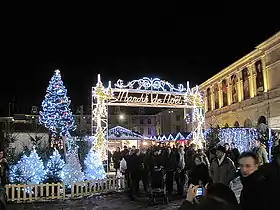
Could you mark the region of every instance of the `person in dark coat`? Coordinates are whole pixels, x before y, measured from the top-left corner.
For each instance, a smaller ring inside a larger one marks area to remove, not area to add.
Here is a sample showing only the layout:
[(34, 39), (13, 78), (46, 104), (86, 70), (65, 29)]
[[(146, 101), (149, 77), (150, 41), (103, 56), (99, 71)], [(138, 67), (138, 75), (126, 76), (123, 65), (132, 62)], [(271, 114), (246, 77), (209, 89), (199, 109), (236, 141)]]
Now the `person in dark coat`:
[(234, 163), (236, 168), (239, 167), (238, 161), (240, 156), (240, 154), (239, 150), (235, 147), (235, 143), (232, 142), (231, 144), (231, 148), (230, 148), (231, 150), (229, 159), (230, 158)]
[(184, 195), (184, 190), (185, 184), (187, 180), (186, 181), (187, 176), (186, 167), (187, 169), (186, 162), (186, 156), (184, 151), (184, 147), (182, 146), (180, 146), (178, 151), (176, 154), (176, 169), (175, 178), (177, 186), (178, 195)]
[(186, 169), (189, 170), (191, 169), (194, 164), (193, 161), (193, 157), (195, 153), (196, 155), (196, 146), (195, 144), (191, 144), (189, 148), (187, 149), (186, 156)]
[(8, 163), (4, 155), (4, 151), (2, 150), (0, 150), (0, 185), (1, 183), (3, 187), (4, 186), (8, 183), (7, 178), (8, 180), (8, 174), (7, 176), (9, 168)]
[(164, 168), (166, 172), (166, 186), (168, 194), (171, 195), (173, 192), (174, 174), (176, 169), (176, 159), (174, 153), (171, 148), (172, 147), (168, 147), (165, 153), (164, 154), (163, 160)]
[(122, 158), (122, 154), (120, 150), (120, 147), (117, 147), (116, 151), (114, 152), (112, 157), (114, 165), (115, 170), (116, 168), (116, 174), (118, 169), (119, 171), (120, 166), (120, 162)]
[(241, 182), (243, 186), (240, 197), (240, 204), (241, 210), (269, 210), (270, 202), (269, 196), (271, 196), (269, 189), (273, 186), (270, 186), (267, 180), (260, 170), (258, 170), (259, 165), (259, 159), (256, 153), (252, 152), (245, 152), (241, 154), (239, 161), (241, 176)]
[(205, 186), (210, 180), (209, 172), (208, 168), (203, 161), (203, 157), (199, 154), (195, 154), (194, 157), (194, 161), (195, 165), (193, 167), (191, 171), (190, 169), (189, 176), (189, 184)]
[(139, 182), (141, 178), (141, 172), (140, 168), (141, 162), (140, 151), (141, 150), (137, 149), (136, 150), (135, 149), (129, 158), (128, 157), (127, 165), (127, 169), (129, 174), (130, 180), (130, 196), (132, 200), (134, 199), (139, 190)]
[(278, 146), (274, 148), (274, 152), (273, 159), (271, 163), (265, 164), (259, 169), (261, 172), (265, 177), (268, 182), (268, 186), (270, 186), (269, 194), (270, 194), (269, 198), (270, 200), (269, 204), (272, 210), (274, 208), (272, 207), (279, 205), (280, 185), (280, 147), (278, 144)]

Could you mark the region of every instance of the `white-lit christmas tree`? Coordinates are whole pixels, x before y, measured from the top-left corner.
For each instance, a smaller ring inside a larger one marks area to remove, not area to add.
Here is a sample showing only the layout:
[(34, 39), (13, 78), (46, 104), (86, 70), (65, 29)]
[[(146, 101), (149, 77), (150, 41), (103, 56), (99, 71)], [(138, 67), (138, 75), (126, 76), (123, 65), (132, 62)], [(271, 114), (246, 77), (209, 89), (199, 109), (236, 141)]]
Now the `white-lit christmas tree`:
[(67, 151), (66, 158), (66, 163), (62, 170), (61, 176), (64, 184), (68, 187), (71, 187), (71, 184), (74, 182), (80, 182), (84, 180), (84, 173), (82, 172), (82, 168), (78, 158), (77, 149), (73, 148), (71, 148), (71, 149)]
[(29, 158), (25, 155), (23, 155), (23, 156), (19, 162), (13, 167), (12, 167), (10, 175), (10, 179), (12, 183), (17, 183), (34, 184), (38, 184), (42, 182), (45, 176), (45, 172), (43, 162), (36, 152), (35, 147), (34, 147), (30, 154)]
[(55, 147), (54, 151), (47, 164), (46, 171), (46, 177), (45, 182), (51, 183), (55, 183), (63, 181), (62, 180), (61, 176), (62, 170), (65, 164), (64, 160), (61, 157), (61, 156), (56, 148)]
[(88, 180), (101, 180), (106, 178), (106, 175), (102, 161), (101, 155), (100, 152), (96, 151), (95, 152), (92, 148), (87, 155), (84, 161), (85, 167), (85, 179)]
[(60, 71), (56, 70), (54, 74), (49, 83), (46, 93), (45, 98), (42, 103), (42, 111), (40, 111), (39, 119), (40, 123), (44, 125), (50, 132), (52, 136), (52, 146), (55, 145), (59, 146), (61, 148), (66, 145), (62, 142), (62, 138), (66, 136), (68, 132), (76, 130), (75, 122), (71, 111), (69, 107), (71, 102), (67, 95), (67, 90), (62, 81)]

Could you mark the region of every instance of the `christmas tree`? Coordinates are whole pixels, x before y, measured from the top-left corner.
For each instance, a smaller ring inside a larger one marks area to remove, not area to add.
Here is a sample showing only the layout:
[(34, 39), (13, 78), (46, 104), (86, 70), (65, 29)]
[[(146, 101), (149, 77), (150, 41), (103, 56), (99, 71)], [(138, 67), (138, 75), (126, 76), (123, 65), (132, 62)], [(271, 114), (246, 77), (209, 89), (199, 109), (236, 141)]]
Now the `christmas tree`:
[(63, 168), (65, 164), (64, 160), (62, 158), (61, 160), (61, 155), (59, 153), (57, 149), (55, 149), (52, 156), (50, 156), (50, 158), (47, 164), (46, 173), (46, 178), (45, 182), (50, 183), (54, 183), (61, 182), (61, 173)]
[(19, 162), (13, 167), (12, 167), (10, 175), (10, 179), (12, 183), (16, 183), (35, 184), (39, 184), (43, 180), (45, 176), (45, 172), (43, 163), (36, 151), (34, 147), (29, 156), (28, 158), (25, 154), (23, 156)]
[(42, 111), (40, 111), (40, 115), (39, 119), (40, 123), (44, 125), (45, 127), (49, 129), (52, 135), (57, 137), (61, 136), (65, 136), (70, 131), (75, 130), (76, 126), (74, 125), (74, 121), (72, 113), (69, 107), (70, 103), (71, 102), (67, 96), (67, 91), (65, 87), (61, 78), (60, 71), (56, 70), (54, 74), (49, 83), (46, 93), (45, 98), (42, 103)]
[(87, 155), (84, 162), (85, 166), (85, 179), (88, 180), (101, 180), (106, 178), (106, 174), (103, 165), (101, 155), (98, 151), (95, 151), (91, 149)]
[(74, 182), (80, 182), (84, 180), (84, 173), (82, 172), (82, 168), (78, 157), (77, 150), (75, 149), (69, 149), (66, 155), (66, 161), (67, 159), (65, 166), (63, 167), (61, 176), (64, 184), (68, 187), (71, 187), (71, 184)]
[(208, 148), (212, 148), (217, 146), (218, 145), (220, 141), (219, 136), (219, 128), (210, 128), (206, 133), (206, 143)]

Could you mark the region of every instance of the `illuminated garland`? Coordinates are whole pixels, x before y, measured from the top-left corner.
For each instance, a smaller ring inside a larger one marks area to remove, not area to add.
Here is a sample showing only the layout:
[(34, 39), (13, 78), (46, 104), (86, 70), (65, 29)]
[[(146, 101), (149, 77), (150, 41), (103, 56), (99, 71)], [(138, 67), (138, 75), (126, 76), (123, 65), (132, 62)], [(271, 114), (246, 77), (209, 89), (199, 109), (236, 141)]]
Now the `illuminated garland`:
[[(106, 159), (106, 149), (107, 145), (106, 134), (108, 128), (107, 119), (107, 109), (106, 105), (111, 103), (118, 102), (118, 99), (114, 97), (113, 91), (121, 90), (137, 92), (152, 94), (151, 90), (154, 91), (161, 92), (161, 94), (178, 94), (184, 96), (184, 103), (183, 107), (187, 106), (193, 108), (192, 119), (193, 126), (192, 137), (193, 143), (197, 144), (199, 148), (202, 148), (204, 141), (205, 143), (203, 132), (204, 122), (205, 116), (204, 118), (203, 106), (204, 108), (203, 98), (199, 91), (198, 86), (194, 88), (189, 88), (189, 82), (186, 88), (180, 83), (177, 88), (169, 82), (156, 78), (151, 78), (145, 77), (141, 79), (131, 81), (126, 84), (120, 79), (114, 84), (115, 89), (111, 89), (111, 84), (109, 81), (109, 86), (106, 90), (100, 81), (100, 75), (98, 75), (98, 81), (96, 87), (93, 88), (93, 100), (96, 99), (96, 104), (93, 103), (92, 106), (96, 108), (93, 109), (93, 120), (94, 122), (93, 129), (96, 125), (95, 131), (91, 132), (94, 134), (96, 142), (94, 146), (95, 150), (101, 151), (102, 159)], [(141, 98), (130, 98), (131, 102), (134, 100), (140, 101), (144, 100), (143, 104), (138, 104), (144, 106), (148, 104), (149, 106), (153, 106), (152, 102), (145, 98), (139, 97)], [(172, 139), (172, 136), (165, 136), (161, 137), (161, 141), (162, 140)], [(156, 99), (157, 101), (155, 107), (162, 105), (160, 101), (163, 99)], [(137, 103), (132, 103), (128, 105), (133, 105), (138, 106)], [(167, 104), (171, 106), (173, 105), (176, 106), (177, 105), (174, 101), (175, 104)], [(122, 100), (123, 96), (122, 94), (119, 99)], [(191, 119), (189, 115), (187, 119)]]
[(45, 98), (42, 103), (42, 111), (40, 111), (39, 120), (40, 124), (43, 124), (51, 133), (52, 137), (52, 145), (57, 144), (61, 148), (60, 142), (54, 142), (60, 139), (58, 137), (66, 136), (68, 132), (76, 129), (75, 122), (71, 111), (69, 107), (71, 102), (67, 96), (67, 91), (65, 87), (61, 78), (60, 71), (56, 70), (49, 83), (46, 93)]
[(108, 117), (108, 113), (106, 105), (106, 101), (112, 98), (113, 96), (112, 90), (111, 87), (111, 83), (109, 83), (109, 86), (106, 90), (101, 82), (100, 75), (98, 75), (98, 79), (96, 87), (93, 90), (93, 95), (96, 99), (96, 104), (92, 103), (92, 107), (96, 106), (93, 110), (93, 123), (97, 124), (96, 125), (96, 129), (94, 133), (94, 131), (92, 131), (95, 139), (95, 144), (94, 142), (93, 148), (94, 150), (99, 152), (101, 156), (102, 160), (107, 160), (107, 140), (106, 138), (108, 126), (107, 117)]

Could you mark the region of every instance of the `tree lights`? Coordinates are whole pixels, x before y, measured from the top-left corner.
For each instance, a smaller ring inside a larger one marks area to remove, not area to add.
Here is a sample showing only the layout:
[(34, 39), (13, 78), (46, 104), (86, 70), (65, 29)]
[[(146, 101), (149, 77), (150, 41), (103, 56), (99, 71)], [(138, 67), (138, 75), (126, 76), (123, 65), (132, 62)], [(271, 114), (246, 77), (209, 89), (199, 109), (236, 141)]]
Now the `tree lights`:
[[(51, 132), (52, 137), (52, 144), (59, 144), (59, 142), (55, 142), (59, 137), (63, 137), (67, 135), (69, 131), (75, 130), (76, 126), (74, 125), (74, 121), (73, 116), (69, 107), (70, 103), (71, 102), (67, 96), (67, 91), (65, 87), (61, 78), (60, 71), (56, 70), (49, 83), (46, 93), (45, 98), (42, 103), (42, 111), (40, 111), (39, 121)], [(60, 144), (60, 147), (64, 146)]]

